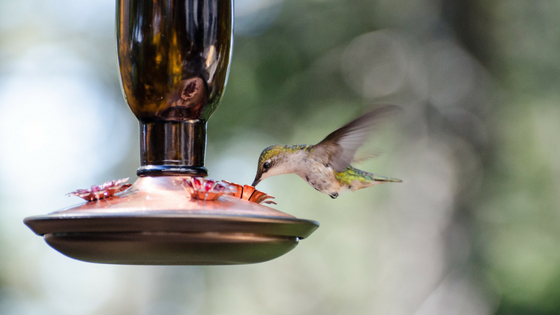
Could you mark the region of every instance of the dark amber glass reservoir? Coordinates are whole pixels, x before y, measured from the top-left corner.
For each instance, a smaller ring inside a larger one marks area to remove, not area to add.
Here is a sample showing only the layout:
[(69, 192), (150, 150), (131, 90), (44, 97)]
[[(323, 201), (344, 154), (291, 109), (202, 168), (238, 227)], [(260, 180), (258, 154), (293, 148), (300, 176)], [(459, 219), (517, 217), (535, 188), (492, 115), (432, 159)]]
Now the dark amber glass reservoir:
[(147, 0), (117, 1), (117, 48), (123, 93), (128, 104), (140, 122), (141, 166), (137, 175), (206, 175), (204, 164), (207, 120), (216, 108), (226, 85), (233, 41), (233, 3), (227, 0), (181, 1)]

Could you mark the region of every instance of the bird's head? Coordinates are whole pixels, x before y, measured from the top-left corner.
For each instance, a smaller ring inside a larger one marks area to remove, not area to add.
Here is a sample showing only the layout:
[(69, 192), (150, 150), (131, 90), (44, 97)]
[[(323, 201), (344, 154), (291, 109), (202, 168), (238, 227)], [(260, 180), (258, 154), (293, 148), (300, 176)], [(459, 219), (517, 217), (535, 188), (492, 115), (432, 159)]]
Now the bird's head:
[(287, 146), (279, 145), (275, 145), (267, 147), (263, 150), (259, 158), (257, 172), (254, 180), (251, 186), (255, 186), (264, 179), (272, 176), (290, 173), (292, 172), (290, 166), (288, 162), (289, 161), (288, 157), (290, 153), (290, 151)]

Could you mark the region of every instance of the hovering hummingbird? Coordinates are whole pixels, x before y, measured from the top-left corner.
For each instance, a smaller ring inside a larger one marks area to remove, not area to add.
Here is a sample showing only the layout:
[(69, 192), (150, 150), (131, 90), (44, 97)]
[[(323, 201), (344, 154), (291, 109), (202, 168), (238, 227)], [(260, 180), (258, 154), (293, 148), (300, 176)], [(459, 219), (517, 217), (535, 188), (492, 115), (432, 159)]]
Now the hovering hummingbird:
[(266, 178), (277, 175), (295, 173), (320, 192), (327, 194), (334, 199), (342, 192), (349, 189), (353, 191), (386, 182), (402, 182), (402, 180), (379, 175), (360, 170), (350, 165), (359, 147), (363, 145), (368, 135), (379, 119), (399, 110), (399, 106), (391, 105), (385, 105), (374, 109), (331, 133), (323, 140), (315, 145), (275, 145), (265, 148), (259, 157), (257, 173), (251, 186), (256, 186), (259, 182)]

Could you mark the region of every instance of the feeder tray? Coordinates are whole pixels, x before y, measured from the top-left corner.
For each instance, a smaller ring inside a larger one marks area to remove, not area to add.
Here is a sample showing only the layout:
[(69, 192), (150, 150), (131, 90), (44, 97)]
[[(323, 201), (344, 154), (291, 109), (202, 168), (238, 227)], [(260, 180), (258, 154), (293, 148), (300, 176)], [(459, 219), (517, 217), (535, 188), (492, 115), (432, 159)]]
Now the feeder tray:
[(86, 203), (53, 213), (26, 218), (25, 222), (36, 234), (44, 236), (47, 243), (59, 252), (76, 259), (90, 262), (120, 264), (185, 265), (229, 264), (253, 263), (265, 261), (278, 257), (293, 249), (300, 240), (310, 235), (319, 225), (313, 221), (299, 219), (271, 208), (230, 196), (224, 195), (213, 201), (198, 200), (191, 198), (181, 185), (183, 177), (175, 176), (159, 177), (141, 177), (124, 194)]
[[(140, 123), (140, 167), (137, 172), (139, 179), (129, 188), (121, 180), (109, 183), (91, 191), (79, 190), (72, 194), (88, 199), (86, 203), (53, 213), (25, 218), (24, 222), (37, 234), (42, 236), (51, 247), (70, 257), (88, 262), (124, 264), (184, 265), (257, 263), (275, 258), (291, 250), (318, 227), (318, 222), (300, 219), (257, 203), (272, 198), (262, 192), (249, 196), (241, 191), (238, 197), (224, 195), (208, 198), (207, 193), (189, 193), (183, 185), (190, 176), (203, 177), (208, 174), (204, 164), (207, 121), (218, 105), (227, 81), (233, 36), (233, 0), (117, 0), (117, 47), (122, 87), (126, 101)], [(245, 189), (240, 185), (236, 185), (237, 189)]]

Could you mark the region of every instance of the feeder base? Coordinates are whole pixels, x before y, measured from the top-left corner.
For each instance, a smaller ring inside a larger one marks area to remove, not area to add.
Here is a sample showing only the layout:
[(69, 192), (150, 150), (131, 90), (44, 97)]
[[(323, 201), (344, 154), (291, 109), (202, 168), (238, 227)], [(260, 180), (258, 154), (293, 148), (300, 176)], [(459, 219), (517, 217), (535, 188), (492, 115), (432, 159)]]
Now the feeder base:
[(87, 202), (64, 210), (44, 215), (29, 217), (23, 221), (37, 234), (43, 236), (50, 246), (65, 255), (79, 260), (98, 263), (145, 265), (217, 265), (240, 264), (263, 262), (280, 256), (295, 248), (299, 241), (307, 237), (320, 226), (316, 221), (299, 219), (269, 207), (229, 196), (221, 196), (217, 200), (207, 201), (192, 199), (181, 185), (183, 177), (163, 176), (159, 177), (140, 177), (126, 193), (103, 200)]

